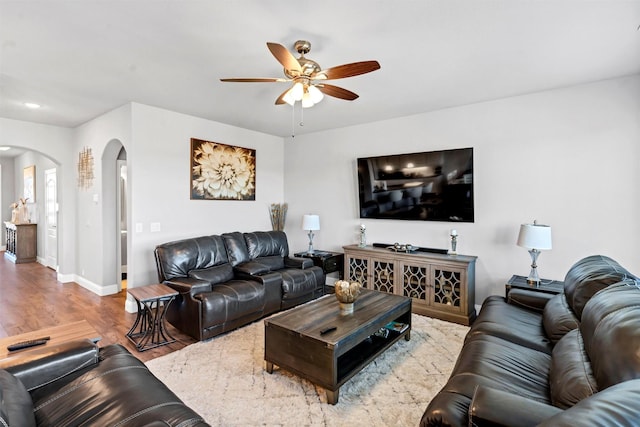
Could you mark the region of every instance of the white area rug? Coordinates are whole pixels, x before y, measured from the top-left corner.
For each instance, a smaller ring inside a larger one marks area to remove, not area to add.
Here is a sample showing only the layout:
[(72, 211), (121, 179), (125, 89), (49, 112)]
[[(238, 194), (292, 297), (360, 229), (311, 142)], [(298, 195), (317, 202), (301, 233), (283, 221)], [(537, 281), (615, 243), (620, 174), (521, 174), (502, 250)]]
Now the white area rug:
[(149, 369), (185, 402), (214, 426), (417, 426), (426, 406), (447, 380), (460, 350), (468, 327), (413, 314), (411, 341), (399, 341), (341, 387), (337, 405), (327, 405), (325, 390), (282, 369), (275, 368), (273, 374), (264, 372), (264, 323), (260, 321), (209, 341), (193, 344), (181, 350), (147, 362)]

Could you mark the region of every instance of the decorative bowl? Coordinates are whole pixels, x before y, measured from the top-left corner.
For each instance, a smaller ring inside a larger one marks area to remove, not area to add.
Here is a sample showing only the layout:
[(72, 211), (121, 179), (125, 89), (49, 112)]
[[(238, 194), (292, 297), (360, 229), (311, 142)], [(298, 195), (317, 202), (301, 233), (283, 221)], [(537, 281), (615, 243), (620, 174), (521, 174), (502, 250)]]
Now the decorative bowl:
[(335, 282), (334, 288), (336, 297), (340, 305), (341, 313), (346, 314), (353, 313), (355, 301), (361, 292), (361, 283), (354, 281), (350, 282), (345, 280), (339, 280)]

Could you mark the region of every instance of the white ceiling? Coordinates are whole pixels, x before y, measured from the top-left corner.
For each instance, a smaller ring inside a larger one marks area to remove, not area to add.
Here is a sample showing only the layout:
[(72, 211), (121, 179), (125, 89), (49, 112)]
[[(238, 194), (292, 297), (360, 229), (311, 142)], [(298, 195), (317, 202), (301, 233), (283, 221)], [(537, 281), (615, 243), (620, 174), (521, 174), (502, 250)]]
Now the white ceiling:
[[(0, 117), (73, 127), (129, 102), (142, 103), (274, 135), (289, 136), (292, 130), (292, 108), (273, 105), (276, 98), (286, 87), (286, 83), (221, 83), (220, 77), (283, 77), (282, 68), (265, 46), (268, 40), (292, 48), (296, 39), (310, 40), (313, 46), (308, 56), (325, 68), (356, 61), (377, 59), (382, 68), (372, 73), (330, 82), (360, 94), (360, 98), (352, 102), (327, 97), (319, 104), (304, 111), (304, 127), (296, 126), (295, 134), (299, 134), (381, 120), (560, 87), (640, 73), (640, 1), (611, 0), (438, 0), (331, 0), (327, 1), (235, 0), (131, 0), (127, 1), (65, 0), (0, 0)], [(42, 108), (33, 112), (22, 105), (26, 101), (40, 103)]]

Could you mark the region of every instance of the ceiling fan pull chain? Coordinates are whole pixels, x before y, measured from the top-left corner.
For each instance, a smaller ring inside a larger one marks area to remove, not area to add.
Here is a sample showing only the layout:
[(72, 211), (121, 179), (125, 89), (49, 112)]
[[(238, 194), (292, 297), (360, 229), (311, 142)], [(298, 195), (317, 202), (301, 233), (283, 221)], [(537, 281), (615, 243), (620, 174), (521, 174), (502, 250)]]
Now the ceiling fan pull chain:
[(292, 132), (291, 137), (294, 138), (295, 138), (295, 103), (291, 105), (292, 111), (292, 119), (291, 123), (292, 127)]
[(300, 106), (301, 116), (299, 125), (302, 126), (300, 127), (304, 126), (304, 108), (302, 107), (302, 103), (300, 103)]

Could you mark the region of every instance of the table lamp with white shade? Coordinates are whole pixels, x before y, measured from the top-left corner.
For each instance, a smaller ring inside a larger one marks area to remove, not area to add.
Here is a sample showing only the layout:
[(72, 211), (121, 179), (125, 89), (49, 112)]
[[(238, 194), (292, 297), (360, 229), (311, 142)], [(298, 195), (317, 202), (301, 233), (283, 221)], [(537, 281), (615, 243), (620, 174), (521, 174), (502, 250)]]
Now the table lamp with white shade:
[(539, 224), (534, 220), (533, 224), (523, 224), (521, 225), (517, 241), (517, 245), (528, 249), (532, 261), (531, 270), (527, 279), (527, 283), (539, 286), (540, 280), (537, 270), (537, 259), (541, 250), (548, 250), (552, 249), (551, 226)]
[(302, 229), (308, 231), (309, 245), (307, 253), (312, 254), (314, 253), (313, 244), (313, 239), (314, 235), (313, 231), (316, 231), (320, 229), (320, 223), (318, 215), (309, 214), (305, 214), (303, 217)]

